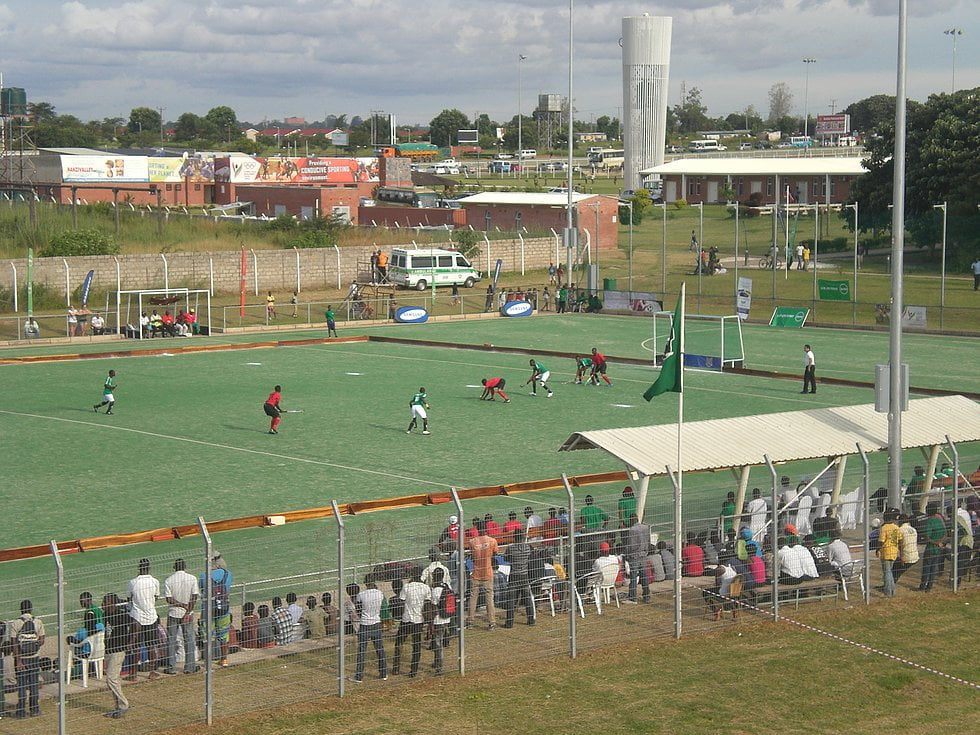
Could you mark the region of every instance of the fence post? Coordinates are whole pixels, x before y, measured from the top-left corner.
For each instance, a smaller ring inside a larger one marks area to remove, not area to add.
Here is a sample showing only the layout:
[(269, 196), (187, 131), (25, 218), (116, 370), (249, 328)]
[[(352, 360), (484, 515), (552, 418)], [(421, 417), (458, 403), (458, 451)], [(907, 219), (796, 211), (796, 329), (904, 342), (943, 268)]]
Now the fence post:
[(203, 517), (199, 515), (198, 524), (204, 542), (205, 560), (205, 582), (203, 612), (205, 631), (205, 678), (205, 711), (206, 723), (209, 727), (213, 722), (213, 622), (212, 599), (213, 591), (212, 568), (212, 561), (213, 551), (212, 540)]
[(66, 295), (66, 306), (71, 307), (70, 279), (70, 268), (67, 259), (63, 258), (63, 262), (65, 271)]
[(209, 291), (211, 296), (215, 295), (214, 294), (214, 277), (213, 256), (209, 255)]
[(863, 464), (862, 490), (863, 516), (863, 563), (864, 569), (862, 573), (865, 582), (864, 587), (865, 604), (870, 605), (871, 584), (870, 563), (870, 547), (869, 543), (870, 529), (870, 475), (869, 460), (860, 443), (855, 443)]
[(778, 549), (778, 533), (777, 529), (778, 521), (778, 487), (777, 474), (768, 454), (764, 454), (764, 460), (770, 472), (772, 485), (771, 496), (772, 507), (771, 514), (771, 527), (773, 560), (772, 577), (772, 588), (773, 618), (777, 622), (779, 618), (779, 603), (778, 566), (776, 558)]
[(113, 256), (115, 262), (116, 278), (116, 295), (115, 299), (116, 303), (116, 333), (121, 334), (125, 333), (121, 324), (121, 276), (120, 265), (117, 257)]
[(569, 619), (569, 657), (575, 659), (577, 655), (577, 620), (576, 616), (577, 596), (575, 553), (575, 545), (574, 520), (575, 516), (574, 495), (566, 473), (562, 473), (561, 478), (566, 491), (568, 507), (569, 560), (567, 577), (569, 588), (567, 596)]
[(19, 311), (18, 306), (18, 295), (17, 272), (16, 266), (12, 260), (10, 264), (13, 274), (13, 308), (15, 313)]
[(451, 494), (456, 510), (457, 517), (460, 521), (457, 536), (457, 546), (456, 550), (457, 558), (457, 602), (456, 611), (459, 634), (458, 651), (458, 668), (460, 675), (465, 675), (465, 637), (466, 619), (465, 606), (466, 577), (464, 525), (461, 521), (464, 517), (462, 504), (456, 489), (452, 486)]
[(331, 500), (331, 505), (337, 528), (337, 594), (338, 608), (341, 612), (338, 627), (338, 644), (337, 648), (338, 662), (338, 696), (342, 698), (345, 693), (345, 621), (343, 612), (344, 608), (343, 602), (345, 570), (345, 526), (336, 500)]
[[(55, 566), (56, 578), (55, 588), (56, 592), (58, 659), (57, 673), (58, 677), (58, 735), (64, 735), (66, 731), (65, 700), (65, 677), (66, 655), (64, 628), (64, 569), (56, 541), (52, 540), (48, 543)], [(88, 666), (87, 660), (83, 659), (82, 666)]]
[(165, 290), (169, 291), (169, 265), (165, 254), (161, 252), (160, 256), (163, 261), (164, 271), (164, 282)]
[(521, 276), (525, 276), (525, 242), (522, 233), (518, 232), (518, 237), (520, 241), (521, 272)]
[(680, 551), (682, 540), (680, 504), (681, 503), (680, 488), (677, 478), (668, 464), (665, 468), (673, 486), (674, 509), (673, 520), (674, 556), (673, 584), (674, 606), (675, 639), (680, 639), (682, 635), (682, 596), (683, 592), (681, 581)]
[[(338, 247), (335, 243), (333, 246), (335, 250), (336, 254), (337, 283), (337, 288), (340, 289), (342, 288), (341, 277), (341, 255)], [(355, 272), (355, 280), (357, 275)]]
[(300, 258), (300, 254), (298, 248), (294, 245), (295, 257), (296, 281), (296, 292), (297, 294), (301, 292), (301, 279)]
[(252, 254), (253, 266), (254, 293), (257, 297), (259, 293), (259, 285), (257, 263), (257, 256), (253, 248), (251, 250)]
[(947, 433), (945, 439), (953, 455), (954, 462), (953, 467), (954, 472), (953, 477), (953, 509), (952, 513), (953, 529), (953, 555), (952, 562), (953, 572), (952, 587), (954, 594), (958, 593), (959, 561), (958, 562), (959, 550), (959, 540), (960, 532), (957, 514), (959, 509), (959, 494), (958, 489), (960, 476), (959, 475), (959, 459), (958, 450)]

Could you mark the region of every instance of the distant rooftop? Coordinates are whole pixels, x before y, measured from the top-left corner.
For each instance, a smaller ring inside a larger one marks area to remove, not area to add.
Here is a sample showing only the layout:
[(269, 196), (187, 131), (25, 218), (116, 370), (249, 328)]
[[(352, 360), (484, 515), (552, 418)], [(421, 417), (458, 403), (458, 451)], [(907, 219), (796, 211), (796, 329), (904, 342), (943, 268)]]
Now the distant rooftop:
[(664, 175), (678, 175), (682, 174), (700, 176), (736, 175), (740, 176), (761, 175), (848, 175), (855, 176), (867, 173), (860, 157), (764, 157), (747, 156), (743, 157), (694, 157), (677, 159), (665, 164), (648, 168), (641, 171), (641, 175), (659, 174)]
[[(458, 199), (462, 205), (473, 204), (514, 205), (560, 207), (566, 206), (568, 201), (568, 193), (532, 192), (482, 192)], [(572, 202), (577, 203), (587, 199), (596, 198), (596, 195), (574, 192)]]

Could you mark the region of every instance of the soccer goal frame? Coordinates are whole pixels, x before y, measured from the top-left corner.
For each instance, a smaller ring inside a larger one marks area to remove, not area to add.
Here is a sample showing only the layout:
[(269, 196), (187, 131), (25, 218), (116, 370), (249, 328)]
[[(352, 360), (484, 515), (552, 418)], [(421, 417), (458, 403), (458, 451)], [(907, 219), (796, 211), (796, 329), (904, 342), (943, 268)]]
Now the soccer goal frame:
[[(141, 340), (145, 338), (139, 320), (146, 307), (153, 308), (161, 306), (168, 309), (172, 304), (183, 303), (184, 311), (194, 308), (200, 335), (209, 335), (211, 331), (211, 292), (207, 289), (165, 288), (156, 289), (117, 290), (116, 295), (117, 322), (122, 333)], [(126, 300), (126, 322), (122, 321), (121, 316), (123, 296)], [(135, 321), (131, 320), (134, 301), (136, 306)], [(135, 330), (129, 328), (134, 326)]]
[[(684, 366), (723, 372), (726, 369), (737, 369), (744, 366), (744, 345), (742, 337), (741, 320), (738, 315), (684, 315)], [(653, 314), (653, 344), (655, 348), (654, 364), (661, 365), (663, 358), (662, 350), (673, 324), (673, 312), (660, 311)]]

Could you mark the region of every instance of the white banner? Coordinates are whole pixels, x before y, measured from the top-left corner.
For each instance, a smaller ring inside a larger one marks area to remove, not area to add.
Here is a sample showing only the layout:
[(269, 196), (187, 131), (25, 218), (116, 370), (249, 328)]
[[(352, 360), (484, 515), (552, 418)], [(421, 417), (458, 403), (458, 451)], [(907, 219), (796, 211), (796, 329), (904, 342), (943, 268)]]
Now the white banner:
[(66, 155), (61, 157), (62, 173), (62, 180), (67, 183), (84, 182), (148, 182), (148, 159), (144, 156), (104, 156)]
[(626, 311), (631, 311), (639, 313), (654, 313), (660, 311), (662, 307), (655, 293), (647, 292), (614, 291), (608, 290), (603, 292), (603, 309)]
[(738, 282), (737, 309), (738, 316), (744, 321), (748, 319), (751, 304), (752, 292), (752, 278), (739, 277)]

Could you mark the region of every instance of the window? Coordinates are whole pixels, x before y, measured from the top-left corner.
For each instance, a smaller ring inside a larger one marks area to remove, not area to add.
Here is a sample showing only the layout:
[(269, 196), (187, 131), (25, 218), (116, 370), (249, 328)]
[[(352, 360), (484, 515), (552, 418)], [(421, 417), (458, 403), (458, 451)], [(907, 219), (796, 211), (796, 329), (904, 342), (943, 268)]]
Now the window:
[(470, 263), (461, 255), (456, 256), (456, 266), (461, 267), (467, 268), (471, 267)]
[(405, 256), (402, 254), (397, 254), (392, 256), (391, 262), (393, 266), (401, 268), (405, 268)]
[(201, 185), (199, 184), (195, 184), (194, 187), (194, 191), (200, 191), (201, 189)]
[(772, 197), (773, 195), (774, 181), (773, 177), (767, 177), (766, 192), (767, 197)]
[(171, 184), (166, 184), (165, 190), (168, 191), (172, 191), (173, 187), (173, 185)]
[(737, 186), (737, 192), (740, 197), (744, 194), (744, 177), (738, 177)]
[(812, 190), (814, 197), (819, 196), (823, 193), (822, 190), (822, 183), (820, 178), (814, 177), (812, 184)]
[(702, 178), (700, 177), (696, 177), (695, 182), (696, 191), (694, 192), (699, 196), (702, 192), (701, 186), (702, 184)]
[(438, 268), (451, 268), (453, 265), (453, 256), (449, 255), (447, 256), (438, 256)]
[(831, 181), (830, 188), (831, 186), (830, 192), (830, 196), (833, 197), (836, 195), (836, 178), (832, 177), (831, 176), (830, 183)]
[(412, 261), (412, 268), (433, 268), (433, 258), (430, 256), (413, 256)]

